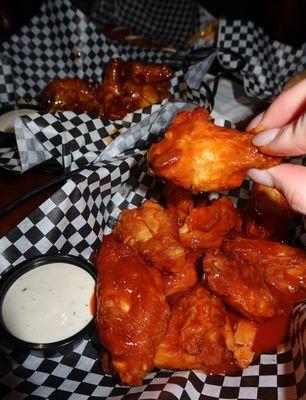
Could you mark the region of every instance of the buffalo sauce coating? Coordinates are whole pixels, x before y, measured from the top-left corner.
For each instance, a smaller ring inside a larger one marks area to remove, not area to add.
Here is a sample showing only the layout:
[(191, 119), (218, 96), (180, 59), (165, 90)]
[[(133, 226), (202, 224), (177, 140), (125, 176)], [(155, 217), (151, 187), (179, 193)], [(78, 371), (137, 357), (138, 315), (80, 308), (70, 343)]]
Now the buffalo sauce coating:
[[(290, 321), (291, 313), (295, 303), (306, 298), (306, 291), (300, 291), (296, 293), (284, 293), (271, 289), (272, 292), (277, 299), (282, 311), (280, 314), (259, 323), (253, 323), (257, 326), (257, 331), (253, 347), (255, 354), (254, 359), (263, 353), (273, 351), (280, 345), (284, 343), (288, 340), (288, 330)], [(228, 312), (232, 325), (235, 325), (240, 317), (237, 313), (229, 309)], [(225, 369), (225, 373), (230, 372), (234, 369), (230, 368), (229, 370)]]
[(119, 244), (114, 235), (105, 236), (99, 258), (99, 269), (97, 291), (97, 328), (101, 342), (111, 353), (111, 368), (119, 373), (122, 382), (133, 385), (139, 385), (144, 377), (153, 367), (153, 358), (157, 345), (165, 333), (170, 315), (169, 307), (164, 294), (164, 287), (159, 272), (152, 268), (147, 267), (144, 263), (136, 254), (132, 248), (124, 244)]
[(202, 192), (218, 192), (240, 186), (248, 169), (253, 168), (267, 168), (280, 164), (280, 158), (263, 155), (252, 143), (253, 134), (240, 132), (233, 129), (221, 127), (213, 124), (207, 111), (201, 108), (197, 108), (193, 110), (182, 110), (177, 113), (164, 137), (160, 142), (152, 144), (147, 154), (147, 161), (150, 172), (170, 181), (175, 184), (191, 191), (195, 194)]
[[(136, 286), (126, 288), (138, 293), (138, 297), (144, 296), (140, 302), (144, 301), (143, 307), (138, 303), (139, 310), (135, 310), (127, 319), (122, 318), (122, 313), (117, 314), (110, 310), (110, 315), (105, 315), (102, 322), (101, 296), (119, 301), (119, 308), (126, 308), (124, 297), (113, 294), (121, 284), (125, 285), (129, 282), (131, 273), (135, 273), (135, 264), (139, 263), (139, 259), (128, 246), (121, 245), (121, 249), (118, 254), (119, 245), (113, 234), (106, 238), (103, 245), (107, 249), (100, 253), (100, 269), (102, 262), (106, 270), (113, 269), (113, 272), (108, 271), (108, 281), (111, 276), (111, 288), (113, 292), (106, 295), (101, 292), (106, 288), (101, 286), (101, 279), (98, 284), (98, 328), (101, 340), (111, 353), (113, 366), (119, 373), (123, 381), (137, 385), (146, 374), (153, 367), (152, 358), (156, 352), (156, 347), (165, 336), (170, 314), (162, 294), (163, 288), (158, 284), (160, 299), (154, 304), (152, 297), (157, 295), (152, 293), (151, 278), (147, 279), (145, 271), (155, 274), (154, 269), (143, 265), (139, 271), (141, 278), (138, 283), (139, 274), (134, 275)], [(259, 323), (254, 323), (257, 329), (255, 340), (252, 348), (255, 352), (254, 359), (264, 352), (269, 352), (287, 340), (288, 329), (291, 311), (296, 302), (306, 297), (306, 291), (299, 291), (295, 293), (283, 293), (269, 285), (272, 294), (276, 297), (282, 313)], [(221, 363), (217, 365), (206, 366), (193, 364), (189, 366), (171, 361), (171, 368), (180, 369), (196, 368), (207, 374), (226, 374), (239, 370), (232, 355), (230, 351), (222, 359)], [(227, 308), (226, 312), (234, 330), (242, 316)], [(135, 339), (129, 343), (123, 341), (131, 337), (131, 331), (126, 335), (129, 326), (138, 331)], [(139, 321), (148, 321), (145, 312), (150, 308), (149, 316), (150, 322), (138, 327)], [(176, 303), (180, 296), (186, 296), (182, 294), (172, 302)], [(148, 293), (148, 299), (145, 298), (144, 292)], [(161, 282), (158, 274), (156, 282)], [(158, 316), (157, 320), (150, 312)], [(159, 326), (157, 321), (164, 321)], [(142, 311), (143, 315), (137, 314)]]
[(275, 291), (275, 294), (283, 311), (283, 313), (271, 319), (269, 319), (258, 325), (258, 329), (254, 345), (254, 350), (256, 355), (259, 355), (264, 352), (273, 350), (279, 345), (285, 342), (288, 338), (288, 330), (290, 321), (291, 313), (295, 303), (306, 298), (306, 291), (301, 291), (294, 293), (283, 293)]

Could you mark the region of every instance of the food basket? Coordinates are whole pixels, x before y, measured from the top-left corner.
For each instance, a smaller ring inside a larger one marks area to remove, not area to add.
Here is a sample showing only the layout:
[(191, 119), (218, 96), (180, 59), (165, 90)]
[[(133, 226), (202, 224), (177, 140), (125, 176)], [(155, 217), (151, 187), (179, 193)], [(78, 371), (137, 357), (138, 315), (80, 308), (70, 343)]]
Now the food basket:
[[(120, 213), (124, 209), (137, 207), (146, 199), (161, 200), (163, 182), (148, 173), (145, 156), (150, 145), (160, 139), (178, 110), (211, 105), (205, 91), (186, 88), (181, 72), (175, 77), (178, 88), (184, 88), (185, 98), (181, 95), (165, 102), (136, 112), (119, 121), (109, 122), (98, 119), (91, 119), (88, 115), (65, 112), (56, 114), (38, 113), (19, 118), (16, 122), (16, 131), (19, 155), (12, 156), (13, 149), (3, 152), (0, 161), (10, 169), (21, 172), (52, 157), (67, 169), (76, 172), (63, 186), (0, 240), (0, 272), (4, 273), (9, 268), (18, 268), (18, 264), (35, 256), (60, 253), (73, 255), (89, 260), (93, 259), (103, 239), (103, 235), (111, 232)], [(305, 398), (306, 376), (305, 318), (306, 306), (305, 300), (294, 307), (290, 324), (290, 340), (275, 351), (263, 354), (245, 370), (227, 375), (206, 375), (198, 371), (183, 371), (155, 370), (147, 375), (140, 387), (122, 386), (117, 377), (104, 374), (101, 369), (100, 356), (101, 347), (94, 333), (70, 353), (63, 356), (52, 358), (39, 358), (19, 349), (1, 346), (0, 379), (0, 392), (3, 399), (27, 398), (32, 399), (157, 399), (161, 400), (230, 399), (292, 400)], [(56, 7), (56, 16), (66, 22), (66, 29), (72, 29), (75, 15), (81, 29), (77, 38), (71, 36), (82, 49), (83, 56), (72, 62), (72, 72), (86, 74), (95, 61), (95, 56), (92, 52), (95, 42), (88, 47), (88, 29), (80, 11), (71, 11), (70, 2), (48, 2), (44, 12), (53, 17), (49, 7)], [(18, 75), (12, 74), (11, 65), (7, 58), (2, 58), (2, 74), (7, 77), (1, 99), (5, 103), (16, 102), (16, 92), (19, 99), (29, 94), (34, 98), (37, 93), (40, 74), (25, 87), (21, 84), (22, 72), (32, 68), (23, 58)], [(236, 205), (241, 207), (247, 199), (251, 184), (247, 179), (241, 187), (227, 193)], [(297, 218), (292, 229), (292, 239), (295, 244), (302, 246), (306, 245), (306, 236), (302, 219)], [(35, 24), (44, 23), (43, 18), (34, 18), (32, 24), (24, 28), (20, 36), (15, 36), (9, 44), (14, 48), (14, 41), (23, 40), (31, 35)], [(113, 45), (106, 38), (101, 54), (107, 58)], [(64, 59), (65, 49), (61, 48), (53, 65)], [(102, 71), (100, 65), (95, 65), (93, 76), (99, 76)], [(157, 62), (160, 49), (152, 51)], [(42, 28), (38, 24), (36, 32), (39, 36)], [(70, 21), (67, 25), (66, 12)], [(224, 120), (218, 124), (228, 124)], [(29, 157), (30, 150), (34, 153)]]

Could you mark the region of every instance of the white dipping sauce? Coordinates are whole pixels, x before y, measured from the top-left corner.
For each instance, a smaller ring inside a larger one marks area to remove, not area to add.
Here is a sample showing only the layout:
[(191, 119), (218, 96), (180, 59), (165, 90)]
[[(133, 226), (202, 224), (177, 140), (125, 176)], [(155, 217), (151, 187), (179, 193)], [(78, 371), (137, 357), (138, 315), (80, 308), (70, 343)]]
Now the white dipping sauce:
[(27, 272), (18, 278), (10, 287), (5, 295), (2, 305), (2, 315), (3, 321), (9, 331), (16, 337), (22, 340), (34, 343), (51, 343), (65, 339), (78, 332), (93, 318), (90, 305), (95, 288), (95, 280), (90, 274), (80, 267), (66, 263), (57, 262), (43, 265)]
[(24, 109), (18, 109), (9, 111), (6, 113), (0, 116), (0, 131), (8, 133), (11, 133), (15, 131), (15, 121), (16, 117), (21, 116), (28, 114), (30, 114), (35, 112), (37, 111), (32, 109), (28, 109), (27, 110), (26, 105)]

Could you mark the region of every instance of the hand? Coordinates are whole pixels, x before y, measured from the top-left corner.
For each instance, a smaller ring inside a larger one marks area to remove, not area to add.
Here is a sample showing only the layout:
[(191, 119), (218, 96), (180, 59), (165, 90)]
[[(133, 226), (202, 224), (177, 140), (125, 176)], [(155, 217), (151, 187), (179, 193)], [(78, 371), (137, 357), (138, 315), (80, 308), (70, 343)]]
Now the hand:
[[(267, 111), (257, 116), (249, 125), (247, 130), (252, 130), (259, 133), (253, 138), (253, 144), (260, 148), (261, 152), (271, 155), (280, 156), (298, 156), (306, 154), (306, 78), (294, 86), (282, 92), (279, 96), (270, 106)], [(292, 208), (299, 213), (306, 214), (306, 168), (302, 166), (290, 164), (283, 164), (265, 170), (249, 169), (248, 176), (255, 181), (266, 186), (274, 187), (284, 194)]]

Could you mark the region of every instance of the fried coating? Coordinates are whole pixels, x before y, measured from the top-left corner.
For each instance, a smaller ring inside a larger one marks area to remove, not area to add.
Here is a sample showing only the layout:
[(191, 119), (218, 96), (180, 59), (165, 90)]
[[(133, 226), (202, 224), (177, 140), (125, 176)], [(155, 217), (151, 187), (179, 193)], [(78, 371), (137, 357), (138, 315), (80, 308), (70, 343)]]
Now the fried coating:
[[(154, 365), (159, 368), (184, 369), (198, 369), (208, 373), (221, 373), (228, 364), (233, 362), (235, 356), (237, 365), (241, 365), (246, 366), (246, 360), (251, 361), (253, 356), (251, 348), (253, 343), (251, 343), (250, 336), (246, 333), (244, 338), (242, 333), (239, 334), (239, 342), (237, 344), (229, 319), (221, 301), (215, 296), (207, 291), (200, 283), (183, 296), (171, 307), (171, 318), (165, 336), (159, 344), (154, 359)], [(242, 343), (245, 338), (247, 338), (245, 345)], [(246, 352), (241, 351), (245, 346)], [(240, 331), (246, 329), (241, 326)]]
[(119, 373), (122, 382), (132, 385), (140, 385), (142, 380), (153, 367), (153, 358), (158, 344), (165, 334), (170, 314), (169, 306), (166, 302), (160, 275), (155, 269), (147, 267), (143, 261), (139, 258), (132, 248), (124, 244), (119, 244), (113, 234), (104, 238), (102, 247), (99, 257), (97, 293), (97, 328), (101, 343), (111, 352), (111, 365), (114, 370)]
[(93, 115), (103, 115), (103, 107), (98, 100), (96, 95), (99, 84), (91, 84), (83, 80), (75, 78), (68, 78), (60, 79), (55, 79), (47, 85), (42, 94), (40, 100), (40, 106), (47, 109), (51, 112), (54, 112), (62, 110), (68, 110), (78, 112), (87, 112)]
[(270, 239), (278, 241), (284, 241), (288, 240), (288, 226), (294, 217), (295, 214), (286, 199), (277, 189), (271, 188), (255, 183), (253, 185), (249, 200), (242, 213), (244, 232), (247, 237), (254, 238)]
[(239, 237), (225, 241), (223, 247), (225, 254), (230, 257), (246, 262), (253, 266), (256, 270), (257, 275), (260, 275), (264, 281), (278, 291), (285, 293), (296, 293), (306, 289), (306, 255), (305, 250), (297, 248), (273, 241), (252, 239)]
[(70, 110), (78, 112), (87, 112), (94, 116), (106, 117), (112, 120), (121, 119), (127, 114), (136, 110), (161, 101), (166, 98), (170, 97), (170, 79), (173, 75), (173, 71), (170, 66), (163, 64), (142, 64), (136, 61), (130, 61), (126, 62), (118, 58), (109, 61), (105, 68), (104, 77), (103, 82), (88, 83), (84, 80), (67, 78), (63, 79), (58, 78), (49, 83), (43, 92), (40, 101), (40, 105), (52, 112), (63, 110)]
[(241, 368), (247, 368), (251, 362), (254, 356), (254, 352), (253, 348), (256, 336), (257, 330), (257, 326), (253, 323), (244, 319), (240, 318), (237, 323), (234, 329), (234, 342), (232, 346), (228, 345), (229, 348), (233, 351), (234, 355), (237, 365)]
[(183, 225), (185, 219), (194, 206), (194, 202), (193, 197), (190, 192), (179, 187), (173, 184), (168, 182), (165, 187), (165, 193), (167, 204), (167, 209), (173, 211), (177, 214), (178, 218), (178, 224), (179, 226)]
[(201, 107), (193, 110), (185, 110), (179, 111), (173, 120), (164, 138), (161, 142), (152, 145), (147, 155), (147, 161), (150, 172), (160, 176), (195, 193), (212, 191), (216, 192), (240, 186), (249, 168), (267, 168), (280, 164), (280, 158), (263, 155), (251, 142), (253, 134), (240, 132), (236, 130), (217, 126), (211, 122), (209, 113)]
[(104, 78), (103, 82), (100, 87), (99, 96), (99, 100), (104, 106), (104, 113), (108, 118), (112, 120), (121, 119), (128, 113), (128, 110), (122, 99), (122, 89), (123, 91), (122, 82), (122, 78), (124, 65), (124, 61), (120, 59), (115, 59), (109, 61), (105, 68), (104, 74)]
[(166, 292), (167, 296), (183, 289), (187, 289), (195, 284), (197, 280), (196, 260), (192, 261), (192, 258), (187, 259), (185, 250), (179, 241), (178, 234), (178, 219), (176, 213), (170, 210), (167, 210), (157, 203), (150, 201), (145, 201), (140, 208), (131, 210), (124, 210), (121, 214), (118, 223), (116, 224), (115, 231), (120, 241), (133, 247), (149, 266), (152, 266), (162, 272), (166, 288)]
[(199, 207), (191, 209), (185, 220), (184, 225), (179, 228), (179, 234), (180, 240), (184, 247), (188, 247), (198, 249), (219, 248), (222, 244), (223, 240), (232, 233), (241, 231), (241, 219), (239, 213), (234, 207), (230, 199), (225, 197), (212, 201), (211, 205), (200, 205)]
[(159, 83), (171, 79), (173, 75), (173, 70), (169, 65), (163, 64), (157, 65), (159, 64), (143, 64), (135, 60), (127, 61), (126, 68), (130, 76), (132, 76), (135, 83), (142, 84), (144, 83), (151, 84)]
[(162, 279), (165, 284), (165, 292), (168, 301), (169, 297), (174, 295), (183, 293), (192, 287), (198, 282), (200, 273), (199, 272), (200, 268), (198, 268), (199, 260), (201, 259), (202, 253), (191, 249), (185, 249), (185, 261), (183, 266), (180, 270), (175, 273), (169, 274), (163, 274)]
[(178, 239), (178, 231), (177, 218), (175, 213), (165, 209), (157, 203), (152, 201), (145, 201), (139, 208), (130, 210), (124, 210), (121, 214), (119, 219), (115, 227), (115, 231), (120, 241), (135, 248), (148, 264), (153, 266), (161, 271), (176, 272), (180, 270), (185, 261), (185, 253), (183, 248)]
[(237, 259), (229, 254), (225, 253), (221, 250), (209, 250), (203, 258), (203, 264), (205, 276), (205, 283), (211, 291), (220, 297), (224, 302), (247, 318), (254, 321), (261, 321), (272, 317), (277, 314), (278, 308), (276, 300), (271, 293), (261, 276), (253, 266), (244, 260)]

